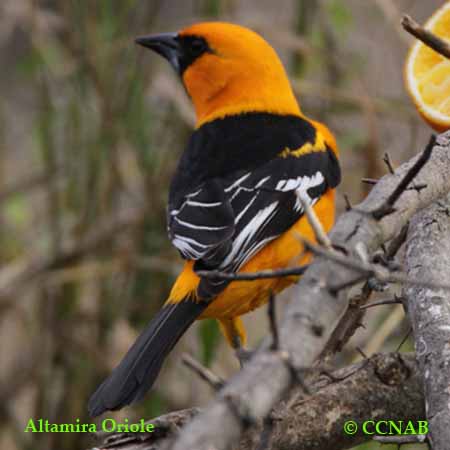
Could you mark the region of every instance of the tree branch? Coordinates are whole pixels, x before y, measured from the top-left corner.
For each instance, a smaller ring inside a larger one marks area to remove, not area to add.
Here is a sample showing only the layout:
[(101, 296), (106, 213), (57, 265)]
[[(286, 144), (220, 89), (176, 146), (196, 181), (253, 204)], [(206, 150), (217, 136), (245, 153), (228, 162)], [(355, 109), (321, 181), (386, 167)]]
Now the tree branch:
[[(238, 442), (241, 435), (250, 425), (267, 416), (275, 404), (282, 399), (293, 386), (296, 370), (311, 366), (324, 347), (337, 323), (347, 306), (346, 288), (333, 295), (328, 288), (328, 280), (342, 284), (355, 278), (357, 272), (321, 257), (316, 257), (298, 285), (298, 298), (287, 306), (284, 319), (280, 325), (280, 346), (282, 350), (278, 352), (267, 351), (268, 343), (260, 349), (244, 368), (230, 382), (204, 411), (182, 430), (172, 449), (179, 450), (189, 448), (199, 450), (212, 448), (227, 449)], [(356, 245), (365, 245), (369, 254), (377, 249), (383, 243), (393, 238), (415, 213), (430, 204), (450, 191), (450, 132), (439, 136), (428, 161), (419, 174), (417, 181), (428, 186), (419, 192), (405, 190), (397, 201), (398, 208), (393, 213), (376, 220), (371, 213), (383, 204), (418, 160), (420, 155), (398, 168), (394, 174), (388, 174), (379, 181), (363, 203), (342, 215), (330, 235), (333, 244), (348, 249), (352, 254)]]
[(447, 58), (450, 58), (450, 45), (444, 40), (422, 27), (408, 15), (404, 15), (401, 23), (404, 29), (415, 37), (421, 41), (426, 45), (434, 50), (438, 53)]
[[(280, 328), (280, 346), (283, 351), (275, 352), (267, 351), (264, 345), (241, 372), (237, 374), (205, 411), (184, 429), (171, 448), (179, 450), (187, 448), (204, 449), (212, 448), (226, 449), (238, 441), (241, 435), (250, 425), (267, 416), (274, 405), (293, 387), (295, 371), (311, 365), (323, 349), (339, 318), (347, 307), (346, 288), (333, 295), (327, 286), (328, 280), (333, 280), (334, 284), (342, 284), (356, 278), (356, 271), (321, 257), (316, 258), (301, 280), (298, 289), (298, 300), (291, 303), (288, 307)], [(450, 190), (450, 132), (440, 136), (426, 165), (419, 174), (420, 182), (428, 186), (419, 193), (405, 190), (400, 197), (396, 193), (396, 201), (402, 207), (376, 221), (370, 213), (392, 198), (391, 192), (397, 192), (399, 184), (417, 163), (420, 156), (398, 168), (395, 174), (389, 174), (382, 178), (362, 204), (342, 215), (330, 236), (333, 244), (346, 249), (354, 254), (355, 245), (365, 245), (369, 253), (394, 236), (397, 230), (402, 228), (414, 213), (439, 198)]]
[[(366, 420), (420, 420), (424, 418), (423, 400), (419, 372), (413, 355), (392, 353), (384, 355), (376, 355), (369, 359), (336, 371), (330, 377), (321, 377), (311, 384), (313, 395), (307, 396), (299, 389), (293, 391), (289, 399), (279, 404), (270, 416), (271, 426), (271, 437), (264, 450), (292, 450), (300, 448), (304, 450), (318, 450), (330, 448), (337, 450), (348, 448), (371, 438), (360, 431), (353, 435), (346, 435), (343, 430), (343, 424), (348, 420), (355, 420), (361, 431), (361, 424)], [(124, 433), (100, 436), (100, 448), (113, 448), (117, 450), (161, 450), (168, 447), (167, 439), (176, 438), (179, 427), (189, 422), (199, 412), (195, 408), (167, 414), (148, 422), (155, 425), (155, 433), (140, 433), (134, 436)], [(264, 424), (260, 423), (245, 433), (239, 441), (239, 450), (254, 450), (260, 439)]]
[(252, 281), (262, 279), (278, 278), (292, 276), (302, 275), (308, 267), (308, 264), (303, 266), (298, 266), (286, 269), (270, 270), (255, 272), (233, 273), (235, 272), (224, 272), (216, 270), (206, 270), (196, 271), (197, 275), (207, 278), (214, 278), (222, 280), (241, 281)]
[[(416, 354), (423, 376), (426, 407), (430, 431), (429, 440), (434, 450), (447, 449), (450, 441), (450, 368), (450, 294), (447, 290), (408, 286), (403, 292), (409, 317), (414, 331)], [(412, 277), (424, 277), (431, 281), (450, 279), (450, 198), (437, 202), (411, 220), (406, 247), (406, 263), (408, 274)]]
[[(324, 348), (338, 322), (348, 305), (347, 295), (348, 289), (342, 289), (336, 292), (330, 289), (329, 283), (342, 286), (351, 282), (361, 273), (354, 268), (344, 265), (325, 256), (316, 255), (313, 262), (302, 277), (297, 290), (298, 297), (287, 306), (284, 319), (279, 321), (279, 350), (272, 351), (270, 336), (252, 358), (237, 375), (233, 377), (210, 404), (181, 430), (171, 442), (164, 444), (164, 448), (179, 450), (193, 449), (200, 450), (214, 449), (223, 450), (242, 445), (242, 437), (245, 432), (260, 435), (262, 422), (279, 402), (291, 394), (288, 408), (284, 404), (284, 410), (295, 409), (294, 417), (299, 420), (290, 430), (281, 428), (285, 420), (275, 421), (272, 442), (283, 448), (298, 448), (300, 442), (295, 440), (296, 446), (287, 446), (294, 441), (293, 430), (298, 430), (301, 424), (305, 422), (318, 393), (308, 398), (307, 407), (302, 403), (304, 394), (290, 393), (296, 386), (296, 375), (311, 367)], [(420, 155), (396, 169), (395, 174), (389, 174), (382, 178), (363, 202), (341, 216), (330, 235), (334, 248), (341, 249), (351, 259), (360, 258), (361, 248), (369, 256), (384, 243), (394, 238), (416, 212), (426, 207), (450, 191), (450, 132), (439, 136), (428, 161), (414, 180), (428, 186), (420, 191), (406, 189), (398, 195), (398, 185), (417, 163)], [(326, 425), (323, 421), (333, 417), (342, 426), (345, 408), (336, 410), (331, 416), (323, 413), (329, 409), (321, 402), (313, 421), (319, 423), (320, 433), (316, 431), (301, 443), (302, 448), (344, 448), (361, 442), (365, 437), (352, 437), (342, 444), (343, 436), (341, 427), (336, 443), (329, 439), (325, 442), (322, 438)], [(360, 384), (351, 382), (350, 376), (346, 385), (353, 395), (346, 395), (340, 390), (335, 401), (364, 402), (364, 410), (360, 413), (373, 415), (375, 411), (368, 411), (367, 402), (371, 395), (384, 389), (364, 389), (360, 396), (354, 393)], [(380, 404), (395, 409), (398, 399), (419, 394), (418, 385), (396, 398), (390, 388)], [(376, 220), (371, 213), (391, 198), (396, 191), (396, 211)], [(389, 380), (404, 372), (397, 365), (384, 380)], [(402, 418), (410, 404), (414, 403), (410, 397), (401, 410)], [(366, 362), (355, 373), (355, 377), (365, 367), (370, 371), (373, 365)], [(416, 402), (414, 410), (407, 413), (409, 418), (414, 418), (414, 411), (421, 411)], [(301, 407), (297, 410), (293, 395), (298, 396)], [(350, 414), (354, 420), (354, 410), (350, 408)], [(405, 361), (400, 357), (400, 366)]]

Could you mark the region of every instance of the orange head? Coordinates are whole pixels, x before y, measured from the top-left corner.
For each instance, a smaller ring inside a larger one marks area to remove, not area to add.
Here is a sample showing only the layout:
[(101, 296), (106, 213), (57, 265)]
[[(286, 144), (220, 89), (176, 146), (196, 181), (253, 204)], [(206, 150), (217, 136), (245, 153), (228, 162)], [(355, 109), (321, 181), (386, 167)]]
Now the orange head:
[(282, 114), (291, 114), (300, 115), (300, 110), (281, 62), (273, 48), (258, 34), (244, 27), (228, 23), (216, 22), (208, 22), (193, 25), (182, 30), (178, 33), (168, 33), (139, 38), (136, 42), (157, 52), (166, 58), (181, 76), (185, 87), (193, 102), (197, 117), (197, 126), (214, 119), (243, 112), (260, 111)]

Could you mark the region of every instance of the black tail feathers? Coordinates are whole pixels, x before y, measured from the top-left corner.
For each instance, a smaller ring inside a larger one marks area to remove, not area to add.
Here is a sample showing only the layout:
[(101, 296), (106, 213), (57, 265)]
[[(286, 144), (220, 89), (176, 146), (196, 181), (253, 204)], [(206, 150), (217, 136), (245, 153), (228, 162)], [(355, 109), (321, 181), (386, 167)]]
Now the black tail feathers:
[(93, 417), (97, 416), (108, 410), (116, 410), (141, 399), (153, 384), (159, 372), (166, 357), (183, 334), (209, 304), (205, 302), (194, 302), (187, 299), (178, 303), (165, 305), (156, 316), (144, 330), (119, 364), (110, 375), (97, 389), (90, 399), (88, 405), (89, 414)]

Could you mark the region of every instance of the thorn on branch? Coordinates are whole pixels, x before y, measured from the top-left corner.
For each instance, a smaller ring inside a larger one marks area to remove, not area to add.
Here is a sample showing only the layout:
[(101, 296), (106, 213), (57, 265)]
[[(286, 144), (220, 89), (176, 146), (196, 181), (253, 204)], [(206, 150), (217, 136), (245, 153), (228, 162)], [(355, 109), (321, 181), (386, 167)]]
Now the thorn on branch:
[(377, 220), (379, 220), (395, 211), (394, 206), (396, 202), (426, 163), (430, 159), (431, 153), (436, 141), (436, 137), (433, 133), (425, 149), (412, 167), (408, 171), (395, 189), (381, 206), (372, 212), (372, 216)]
[(390, 174), (394, 174), (395, 170), (392, 161), (388, 152), (385, 152), (383, 157), (383, 161), (384, 161), (387, 167)]
[(185, 352), (182, 356), (182, 362), (190, 369), (195, 373), (204, 381), (208, 384), (216, 391), (220, 390), (225, 384), (225, 380), (224, 380), (219, 376), (209, 369), (203, 366), (203, 365), (190, 355)]
[(365, 305), (361, 305), (359, 308), (363, 310), (366, 309), (378, 306), (387, 305), (393, 305), (397, 304), (402, 303), (402, 302), (401, 298), (395, 297), (391, 299), (385, 299), (373, 302)]
[(362, 183), (371, 185), (375, 185), (379, 182), (378, 181), (377, 179), (369, 178), (362, 178), (361, 181)]
[(369, 358), (361, 348), (357, 346), (356, 348), (355, 346), (355, 350), (362, 356), (364, 360), (369, 360)]
[(427, 46), (446, 58), (450, 60), (450, 45), (444, 40), (440, 38), (433, 33), (419, 25), (416, 21), (409, 16), (408, 15), (404, 15), (401, 22), (402, 25), (405, 30), (421, 41)]
[[(383, 155), (383, 160), (387, 166), (388, 170), (390, 174), (394, 174), (395, 172), (395, 168), (391, 158), (388, 152), (385, 152), (384, 157)], [(427, 187), (427, 185), (425, 184), (421, 184), (417, 185), (413, 182), (411, 187), (407, 187), (405, 190), (416, 190), (414, 191), (419, 192), (423, 189)]]
[(352, 209), (352, 205), (350, 201), (349, 197), (345, 192), (343, 195), (345, 203), (345, 211), (350, 211)]
[(428, 185), (424, 183), (419, 184), (415, 184), (414, 182), (413, 186), (407, 188), (406, 190), (414, 190), (419, 193), (422, 190), (426, 188), (427, 188)]

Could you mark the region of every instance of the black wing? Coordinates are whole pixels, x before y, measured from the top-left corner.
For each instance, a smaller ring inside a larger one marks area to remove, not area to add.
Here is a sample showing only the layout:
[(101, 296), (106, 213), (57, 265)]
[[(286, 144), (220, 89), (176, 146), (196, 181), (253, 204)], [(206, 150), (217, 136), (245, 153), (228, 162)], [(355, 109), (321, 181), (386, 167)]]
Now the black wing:
[(231, 239), (234, 233), (234, 226), (235, 214), (224, 190), (220, 180), (213, 180), (204, 183), (193, 192), (186, 195), (179, 207), (168, 209), (168, 226), (169, 236), (173, 244), (180, 252), (184, 258), (194, 260), (203, 260), (209, 264), (214, 265), (222, 260), (224, 255), (228, 253), (231, 246)]
[(233, 183), (224, 188), (228, 197), (235, 215), (234, 230), (230, 250), (217, 268), (227, 271), (237, 271), (255, 254), (263, 247), (286, 231), (301, 218), (304, 212), (299, 197), (299, 193), (312, 207), (328, 189), (337, 185), (336, 175), (337, 163), (333, 153), (329, 150), (305, 154), (299, 157), (293, 156), (279, 157), (248, 173), (247, 177), (237, 185)]
[[(218, 179), (205, 183), (195, 191), (187, 195), (179, 208), (170, 210), (169, 233), (173, 243), (185, 258), (196, 260), (196, 269), (216, 269), (233, 272), (237, 271), (254, 255), (266, 245), (286, 231), (301, 218), (304, 213), (298, 193), (313, 206), (328, 189), (336, 186), (339, 181), (339, 166), (332, 150), (326, 149), (297, 156), (288, 153), (287, 156), (276, 158), (250, 171), (241, 171), (222, 179)], [(199, 289), (199, 296), (204, 297), (216, 295), (228, 284), (222, 281), (203, 279)]]

